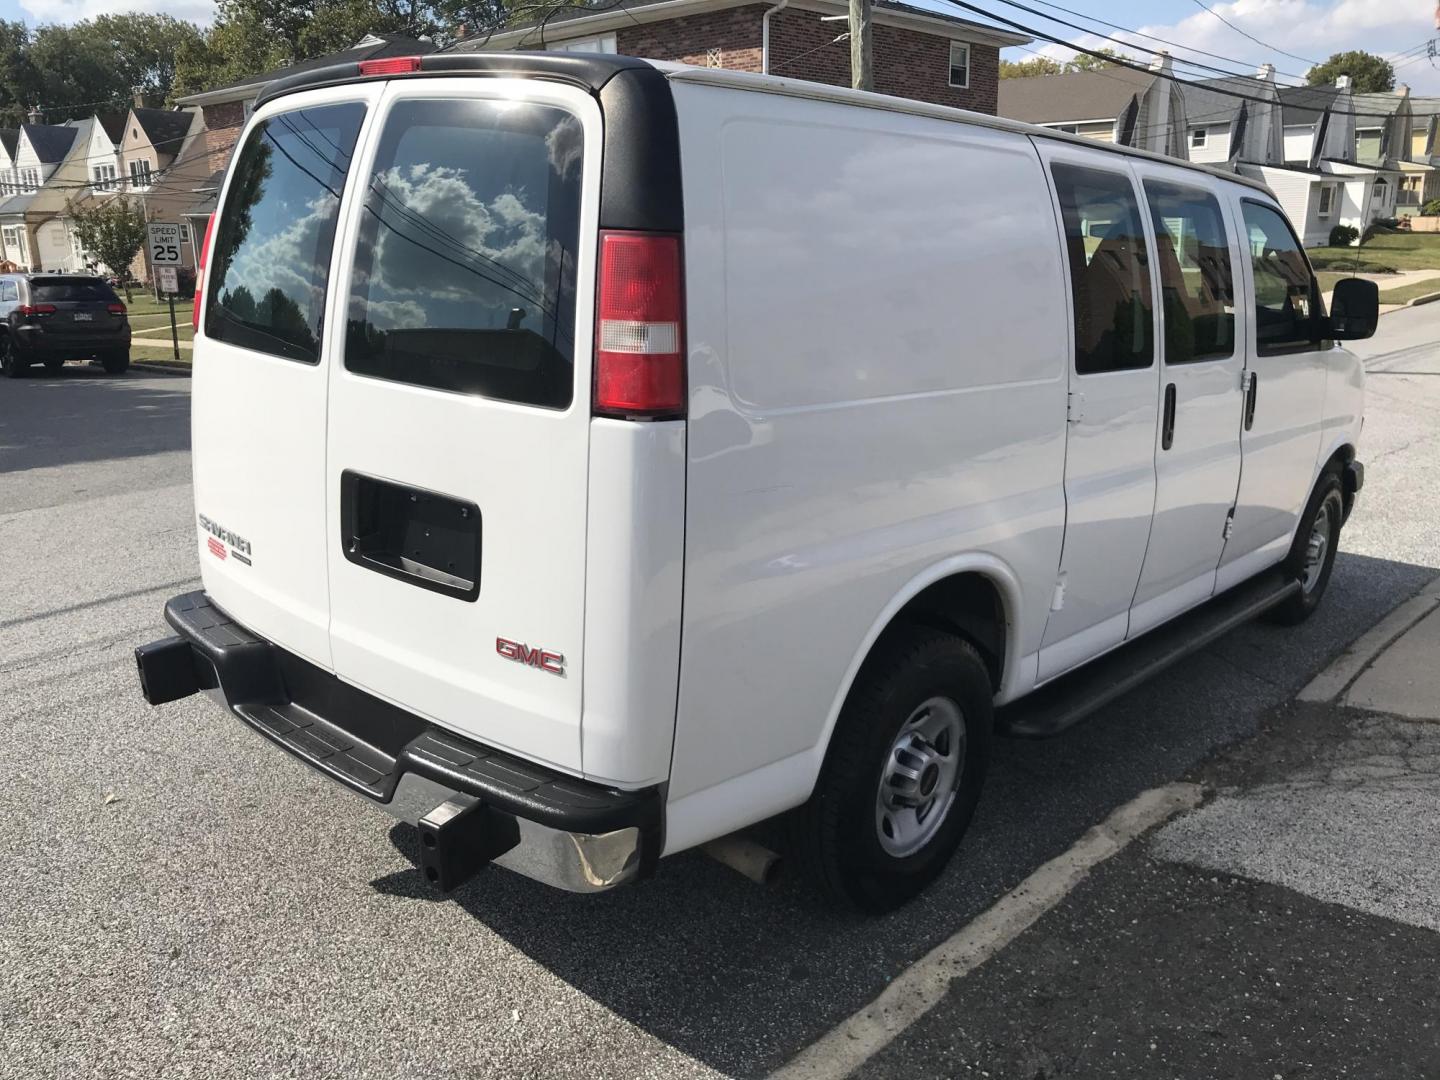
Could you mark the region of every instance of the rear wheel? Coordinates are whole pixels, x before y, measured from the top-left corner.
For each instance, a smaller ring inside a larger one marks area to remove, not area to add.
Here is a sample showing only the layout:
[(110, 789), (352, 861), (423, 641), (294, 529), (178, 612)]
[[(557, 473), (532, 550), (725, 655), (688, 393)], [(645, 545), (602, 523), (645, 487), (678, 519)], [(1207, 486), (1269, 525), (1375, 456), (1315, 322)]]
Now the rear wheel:
[(809, 802), (791, 815), (791, 844), (796, 859), (822, 893), (842, 906), (877, 914), (901, 906), (941, 874), (960, 842), (974, 813), (988, 761), (993, 719), (992, 691), (986, 667), (970, 643), (941, 631), (905, 626), (890, 633), (862, 669), (842, 711), (816, 789)]
[(102, 363), (105, 373), (115, 375), (122, 374), (127, 371), (130, 363), (128, 350), (123, 350), (105, 355), (102, 359)]
[(24, 377), (29, 366), (16, 356), (13, 343), (7, 335), (0, 334), (0, 373), (9, 378), (17, 378)]
[(1343, 489), (1339, 478), (1334, 472), (1327, 472), (1320, 479), (1303, 516), (1290, 553), (1283, 565), (1287, 573), (1300, 581), (1302, 589), (1269, 612), (1271, 621), (1284, 625), (1295, 625), (1307, 619), (1319, 606), (1329, 582), (1338, 548), (1344, 513)]

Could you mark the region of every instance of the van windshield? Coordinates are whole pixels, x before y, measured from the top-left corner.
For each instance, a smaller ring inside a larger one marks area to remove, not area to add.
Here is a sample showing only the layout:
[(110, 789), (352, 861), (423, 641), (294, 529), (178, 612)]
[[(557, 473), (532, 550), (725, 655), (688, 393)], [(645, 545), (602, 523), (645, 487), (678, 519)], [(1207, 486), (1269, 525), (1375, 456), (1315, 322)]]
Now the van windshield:
[(346, 366), (357, 373), (439, 389), (552, 408), (566, 408), (573, 398), (576, 268), (583, 141), (580, 121), (566, 110), (544, 105), (488, 100), (427, 100), (398, 102), (388, 115), (368, 185), (355, 257), (346, 336)]

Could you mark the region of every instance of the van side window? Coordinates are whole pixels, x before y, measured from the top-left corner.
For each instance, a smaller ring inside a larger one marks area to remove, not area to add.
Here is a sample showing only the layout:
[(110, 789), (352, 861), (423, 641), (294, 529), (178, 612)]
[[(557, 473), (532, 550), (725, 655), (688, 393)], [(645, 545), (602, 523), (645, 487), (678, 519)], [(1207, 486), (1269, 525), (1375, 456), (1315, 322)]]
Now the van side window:
[(364, 375), (443, 390), (557, 409), (567, 408), (573, 398), (576, 286), (583, 134), (579, 119), (554, 106), (490, 100), (398, 101), (387, 118), (369, 183), (357, 244), (347, 326), (346, 367)]
[(17, 287), (13, 281), (4, 281), (0, 283), (0, 302), (12, 302), (18, 299)]
[(216, 229), (211, 257), (205, 327), (206, 335), (242, 348), (309, 363), (318, 362), (329, 270), (341, 193), (366, 107), (358, 102), (299, 109), (274, 116), (255, 126), (241, 151), (231, 176), (228, 196)]
[(1160, 275), (1165, 362), (1171, 364), (1225, 358), (1233, 355), (1235, 326), (1232, 272), (1228, 240), (1218, 201), (1206, 191), (1148, 180), (1144, 186), (1153, 221)]
[(1254, 272), (1257, 352), (1261, 355), (1311, 350), (1319, 339), (1317, 319), (1323, 317), (1321, 296), (1301, 247), (1285, 219), (1272, 207), (1244, 200), (1243, 213)]
[(1052, 168), (1061, 207), (1074, 301), (1076, 371), (1081, 374), (1148, 368), (1153, 362), (1153, 331), (1149, 260), (1139, 207), (1129, 178), (1122, 174), (1055, 162)]

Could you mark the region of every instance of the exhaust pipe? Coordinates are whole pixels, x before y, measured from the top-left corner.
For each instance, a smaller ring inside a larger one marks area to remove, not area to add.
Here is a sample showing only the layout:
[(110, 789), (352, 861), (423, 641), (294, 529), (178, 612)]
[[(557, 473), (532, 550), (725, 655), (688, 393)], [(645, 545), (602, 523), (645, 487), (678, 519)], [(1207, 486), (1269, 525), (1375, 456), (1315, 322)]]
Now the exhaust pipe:
[(756, 883), (762, 885), (768, 885), (774, 882), (781, 863), (781, 855), (739, 834), (732, 834), (711, 841), (701, 846), (704, 853)]

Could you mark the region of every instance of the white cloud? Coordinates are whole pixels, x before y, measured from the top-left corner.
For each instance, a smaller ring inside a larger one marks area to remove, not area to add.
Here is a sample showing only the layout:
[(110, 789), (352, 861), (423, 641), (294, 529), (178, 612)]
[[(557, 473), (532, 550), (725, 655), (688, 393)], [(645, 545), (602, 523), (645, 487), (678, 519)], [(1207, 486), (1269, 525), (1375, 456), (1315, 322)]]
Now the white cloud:
[(68, 24), (106, 14), (133, 13), (147, 13), (168, 14), (177, 18), (205, 25), (213, 21), (216, 10), (215, 0), (20, 0), (19, 5), (29, 24)]
[[(1309, 65), (1299, 57), (1322, 61), (1336, 52), (1358, 49), (1388, 57), (1414, 49), (1436, 35), (1432, 4), (1418, 0), (1236, 0), (1208, 5), (1219, 15), (1272, 48), (1251, 41), (1213, 15), (1200, 10), (1173, 24), (1147, 24), (1136, 28), (1145, 34), (1228, 58), (1220, 60), (1117, 31), (1112, 36), (1134, 43), (1136, 55), (1148, 59), (1152, 54), (1142, 50), (1167, 48), (1175, 55), (1235, 71), (1251, 72), (1258, 63), (1269, 62), (1292, 76), (1303, 76)], [(1423, 53), (1398, 59), (1396, 81), (1408, 83), (1415, 93), (1440, 95), (1440, 74)], [(1027, 15), (1021, 21), (1091, 48), (1113, 47), (1115, 43), (1097, 35), (1084, 36)], [(1070, 59), (1072, 51), (1061, 46), (1037, 42), (1031, 49), (1062, 59)], [(1203, 78), (1215, 73), (1182, 64), (1177, 70), (1187, 77)], [(1281, 76), (1282, 83), (1301, 81)], [(1098, 10), (1092, 2), (1085, 10)]]

